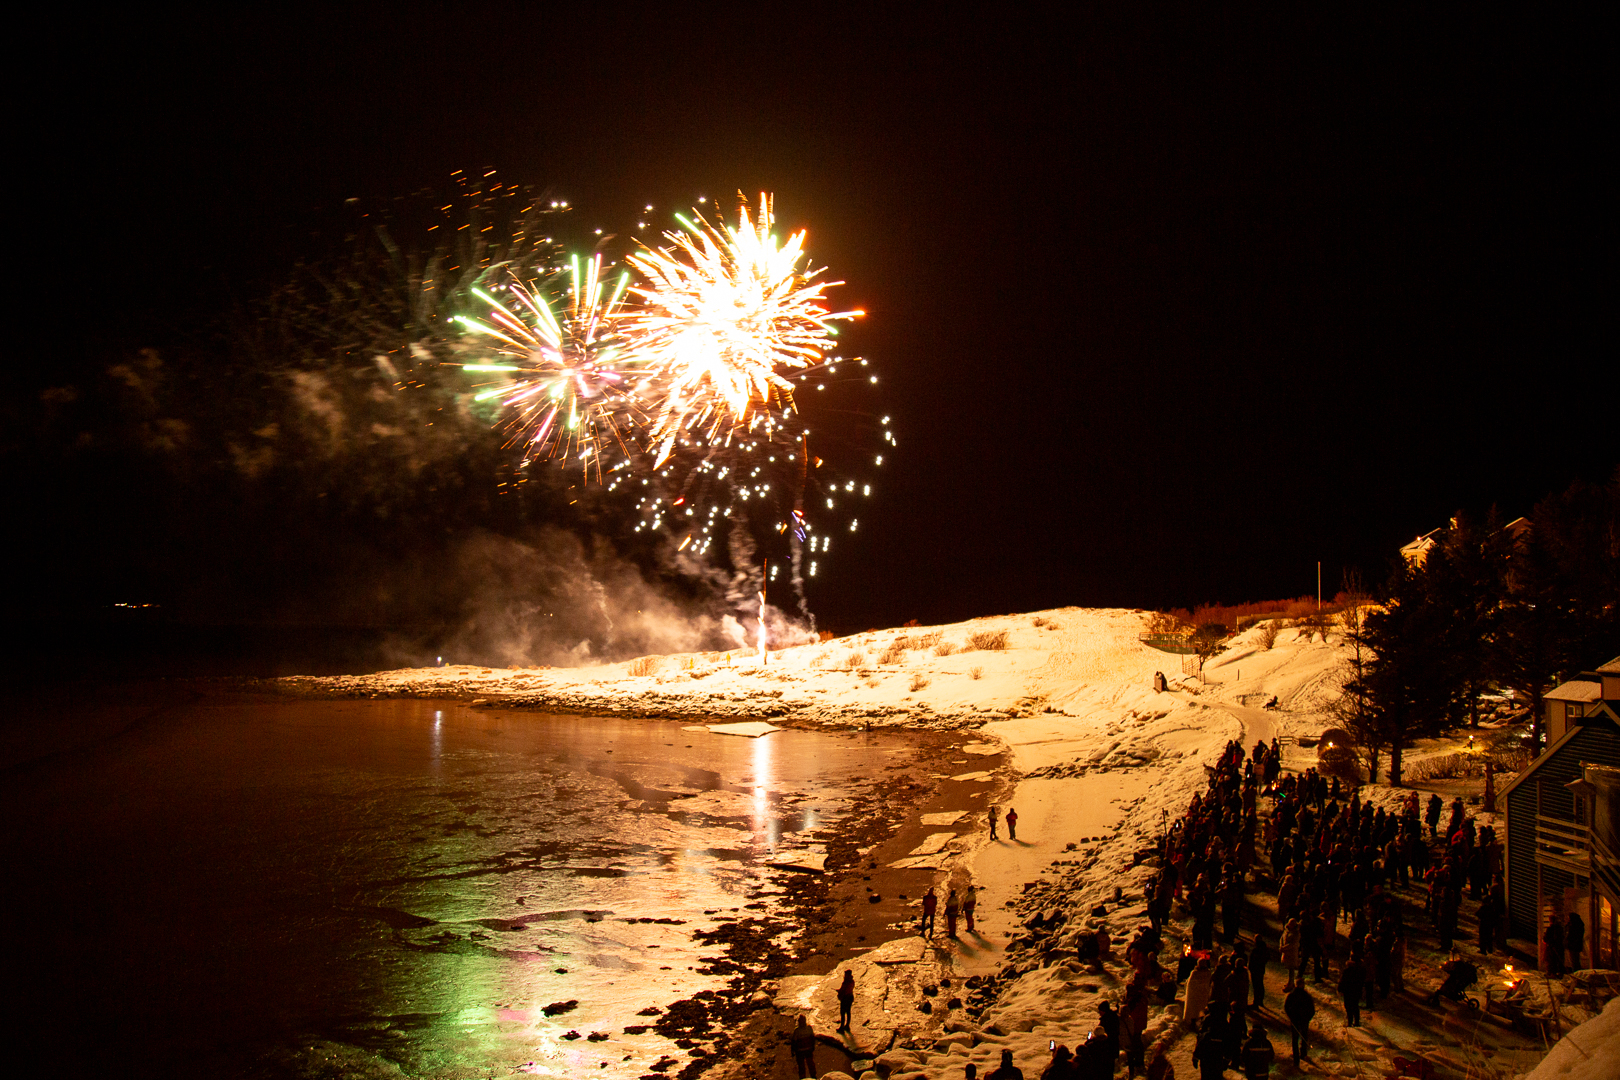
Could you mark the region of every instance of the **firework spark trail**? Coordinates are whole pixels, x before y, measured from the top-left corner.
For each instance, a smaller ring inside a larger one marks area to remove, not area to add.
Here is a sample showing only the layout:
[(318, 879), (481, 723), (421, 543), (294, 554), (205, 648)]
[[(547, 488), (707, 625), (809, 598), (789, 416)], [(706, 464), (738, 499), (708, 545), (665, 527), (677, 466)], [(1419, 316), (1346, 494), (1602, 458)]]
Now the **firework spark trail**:
[(476, 333), (493, 339), (493, 350), (512, 363), (464, 363), (464, 370), (510, 376), (501, 383), (476, 395), (478, 399), (497, 398), (510, 412), (505, 422), (513, 433), (513, 444), (523, 444), (525, 458), (562, 457), (578, 460), (588, 473), (593, 466), (600, 481), (605, 457), (612, 454), (621, 462), (636, 452), (639, 407), (633, 393), (638, 376), (638, 357), (614, 328), (630, 274), (623, 272), (609, 294), (602, 276), (603, 258), (598, 254), (582, 262), (577, 255), (570, 260), (569, 300), (559, 320), (538, 283), (512, 280), (503, 287), (513, 301), (510, 307), (481, 288), (472, 291), (489, 306), (488, 323), (458, 315), (456, 321)]

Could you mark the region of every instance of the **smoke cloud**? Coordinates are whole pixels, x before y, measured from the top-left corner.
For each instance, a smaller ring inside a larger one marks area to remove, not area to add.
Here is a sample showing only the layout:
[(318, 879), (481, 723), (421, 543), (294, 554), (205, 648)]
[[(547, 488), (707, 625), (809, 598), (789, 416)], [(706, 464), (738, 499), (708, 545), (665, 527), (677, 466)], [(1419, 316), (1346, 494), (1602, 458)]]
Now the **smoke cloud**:
[[(740, 609), (719, 590), (702, 589), (699, 595), (680, 597), (676, 585), (655, 579), (598, 536), (585, 541), (572, 532), (546, 526), (521, 539), (480, 530), (456, 543), (432, 588), (442, 599), (459, 597), (456, 615), (441, 633), (416, 643), (401, 639), (393, 643), (394, 658), (401, 663), (475, 663), (496, 666), (576, 666), (644, 655), (755, 648), (758, 641), (758, 599)], [(766, 638), (774, 648), (814, 640), (816, 634), (774, 607), (766, 607)]]

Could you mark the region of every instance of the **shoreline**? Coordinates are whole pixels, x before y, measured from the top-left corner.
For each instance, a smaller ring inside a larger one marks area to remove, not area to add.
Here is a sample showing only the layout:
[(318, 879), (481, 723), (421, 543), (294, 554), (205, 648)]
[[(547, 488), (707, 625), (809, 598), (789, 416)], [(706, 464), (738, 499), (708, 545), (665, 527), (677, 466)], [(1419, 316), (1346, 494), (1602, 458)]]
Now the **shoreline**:
[[(795, 1077), (790, 1056), (777, 1055), (795, 1016), (776, 1007), (782, 986), (820, 986), (850, 962), (888, 952), (916, 936), (907, 932), (919, 916), (920, 896), (940, 878), (968, 880), (972, 859), (989, 833), (984, 807), (1017, 785), (1009, 748), (997, 739), (992, 753), (975, 731), (988, 717), (963, 718), (958, 723), (900, 723), (900, 710), (884, 711), (878, 724), (863, 712), (837, 718), (766, 715), (740, 701), (723, 713), (701, 698), (688, 699), (679, 714), (598, 703), (586, 710), (566, 710), (541, 695), (445, 693), (442, 682), (383, 691), (359, 677), (228, 680), (230, 691), (315, 700), (438, 700), (509, 713), (666, 722), (766, 720), (774, 727), (856, 739), (867, 732), (907, 736), (913, 757), (887, 774), (851, 778), (834, 836), (814, 838), (827, 855), (820, 874), (770, 868), (780, 890), (692, 935), (697, 947), (721, 946), (721, 957), (709, 962), (708, 973), (726, 976), (727, 988), (649, 1004), (650, 1015), (640, 1030), (660, 1035), (687, 1054), (687, 1060), (664, 1057), (653, 1074), (683, 1080), (763, 1080)], [(920, 865), (894, 866), (947, 827), (925, 817), (961, 812), (948, 848)], [(932, 1022), (922, 1012), (910, 1017), (880, 1046), (862, 1046), (871, 1056), (939, 1028), (944, 1010)], [(841, 1053), (832, 1035), (835, 1022), (817, 1023), (825, 1057)], [(955, 778), (978, 773), (985, 779), (962, 782)], [(843, 1061), (859, 1060), (859, 1055), (843, 1052)], [(927, 969), (938, 980), (938, 962)]]
[[(735, 657), (657, 657), (571, 669), (444, 667), (353, 676), (199, 680), (195, 685), (297, 700), (438, 699), (488, 713), (490, 728), (506, 728), (508, 712), (716, 725), (747, 719), (830, 736), (837, 765), (824, 777), (842, 796), (803, 821), (789, 844), (757, 841), (751, 900), (686, 932), (715, 983), (625, 1032), (656, 1031), (671, 1042), (645, 1077), (727, 1080), (795, 1078), (786, 1038), (799, 1013), (808, 1013), (822, 1043), (817, 1066), (860, 1077), (868, 1067), (912, 1080), (956, 1080), (969, 1063), (988, 1073), (1005, 1050), (1025, 1072), (1044, 1069), (1052, 1040), (1075, 1046), (1096, 1026), (1102, 1001), (1117, 1000), (1130, 973), (1117, 952), (1143, 921), (1154, 846), (1171, 817), (1180, 817), (1228, 742), (1281, 741), (1288, 770), (1316, 765), (1315, 739), (1330, 719), (1322, 710), (1349, 647), (1319, 632), (1243, 633), (1193, 677), (1175, 673), (1173, 659), (1142, 644), (1140, 612), (1070, 608), (932, 628), (899, 628), (772, 652), (768, 665), (738, 663)], [(980, 887), (977, 934), (946, 942), (942, 915), (933, 940), (918, 937), (919, 899), (929, 885), (962, 888), (970, 881)], [(1147, 1034), (1166, 1038), (1174, 1065), (1185, 1070), (1191, 1048), (1173, 1005), (1153, 1015)], [(1077, 938), (1101, 927), (1114, 939), (1115, 959), (1089, 967), (1077, 962)], [(1018, 842), (989, 841), (984, 809), (1014, 804), (1019, 812)], [(845, 970), (857, 977), (852, 1032), (840, 1034), (835, 989)], [(809, 847), (820, 873), (767, 868), (765, 853)], [(1381, 1061), (1400, 1034), (1384, 1032), (1365, 1053)], [(1171, 949), (1187, 935), (1166, 928)]]
[[(797, 1076), (784, 1047), (798, 1012), (782, 1008), (784, 990), (830, 998), (833, 980), (845, 966), (891, 952), (914, 936), (920, 896), (941, 875), (967, 877), (971, 858), (987, 835), (983, 795), (1007, 790), (1017, 779), (1007, 775), (1004, 748), (985, 764), (997, 763), (989, 780), (969, 784), (953, 783), (949, 771), (962, 767), (961, 740), (949, 732), (918, 730), (915, 757), (890, 778), (865, 777), (851, 792), (835, 837), (825, 839), (826, 870), (817, 874), (778, 870), (792, 885), (753, 918), (737, 922), (723, 935), (697, 933), (700, 943), (725, 943), (730, 989), (670, 1003), (656, 1026), (693, 1056), (683, 1069), (672, 1066), (666, 1075), (691, 1080), (767, 1080)], [(941, 1025), (945, 1018), (916, 1013), (891, 1032), (881, 1045), (861, 1045), (837, 1038), (834, 1021), (815, 1021), (823, 1060), (835, 1058), (830, 1067), (872, 1057)], [(960, 830), (937, 865), (895, 866), (942, 826), (925, 818), (950, 813), (952, 804), (960, 804)], [(793, 923), (793, 938), (776, 946), (760, 931)]]
[[(989, 722), (1027, 714), (1030, 708), (944, 714), (924, 706), (823, 707), (789, 712), (771, 690), (735, 697), (702, 693), (644, 694), (605, 702), (595, 695), (508, 688), (518, 670), (454, 667), (377, 673), (371, 676), (299, 677), (247, 681), (256, 692), (319, 700), (449, 699), (481, 710), (668, 722), (766, 721), (775, 727), (857, 737), (866, 732), (909, 735), (916, 754), (901, 774), (878, 783), (868, 776), (854, 783), (839, 828), (842, 836), (818, 841), (828, 854), (822, 874), (776, 873), (792, 884), (765, 907), (695, 938), (702, 945), (722, 944), (728, 989), (661, 1004), (648, 1026), (688, 1052), (688, 1062), (669, 1062), (663, 1075), (689, 1080), (789, 1079), (796, 1075), (783, 1048), (797, 1011), (782, 1006), (795, 997), (813, 1015), (824, 1057), (866, 1061), (898, 1045), (938, 1038), (951, 1010), (916, 1011), (930, 988), (960, 971), (963, 959), (948, 947), (917, 945), (921, 895), (932, 885), (943, 901), (950, 886), (965, 888), (973, 879), (973, 859), (988, 841), (987, 807), (1003, 803), (1023, 778), (1012, 766), (1012, 749), (999, 737), (988, 743), (978, 729)], [(850, 964), (884, 970), (910, 1000), (875, 1043), (837, 1038), (831, 981)], [(947, 830), (955, 834), (933, 857), (914, 853)], [(996, 947), (981, 934), (971, 953), (987, 953)], [(791, 925), (793, 938), (782, 945), (773, 940)], [(953, 812), (960, 817), (948, 826), (938, 818)], [(940, 915), (937, 941), (944, 941), (944, 914)]]
[[(966, 711), (938, 712), (924, 705), (820, 705), (811, 710), (775, 700), (782, 691), (769, 691), (739, 699), (724, 695), (639, 692), (634, 699), (603, 699), (602, 695), (575, 691), (513, 689), (507, 686), (470, 684), (465, 679), (414, 679), (409, 685), (388, 680), (396, 672), (384, 672), (371, 676), (299, 676), (239, 680), (242, 690), (321, 700), (406, 699), (450, 700), (479, 708), (522, 710), (588, 717), (681, 721), (733, 721), (766, 720), (780, 727), (827, 729), (899, 728), (938, 732), (973, 729), (991, 721), (1027, 714), (1016, 711)], [(439, 669), (399, 669), (414, 676)]]
[[(699, 1075), (719, 1080), (794, 1078), (797, 1074), (784, 1046), (798, 1015), (807, 1015), (819, 1039), (818, 1070), (846, 1068), (853, 1075), (871, 1066), (863, 1064), (902, 1045), (931, 1042), (945, 1033), (947, 1022), (961, 1018), (951, 1012), (966, 956), (991, 947), (981, 932), (976, 941), (962, 928), (955, 943), (946, 938), (942, 912), (932, 941), (917, 937), (922, 893), (934, 886), (942, 901), (949, 887), (964, 888), (973, 878), (973, 861), (988, 840), (985, 810), (1017, 785), (1006, 746), (961, 757), (963, 743), (948, 739), (931, 760), (948, 768), (930, 775), (931, 784), (879, 842), (866, 850), (861, 862), (827, 878), (826, 918), (809, 932), (790, 972), (761, 984), (769, 1000), (757, 997), (743, 1027), (744, 1044), (756, 1049)], [(857, 971), (859, 1001), (879, 999), (890, 1005), (879, 1018), (857, 1006), (855, 1028), (846, 1035), (837, 1031), (836, 985), (845, 969)], [(934, 846), (946, 830), (955, 834), (934, 856), (917, 856), (914, 851)], [(971, 766), (970, 773), (988, 773), (984, 780), (958, 782), (959, 770)], [(954, 814), (958, 820), (946, 825), (940, 820)]]

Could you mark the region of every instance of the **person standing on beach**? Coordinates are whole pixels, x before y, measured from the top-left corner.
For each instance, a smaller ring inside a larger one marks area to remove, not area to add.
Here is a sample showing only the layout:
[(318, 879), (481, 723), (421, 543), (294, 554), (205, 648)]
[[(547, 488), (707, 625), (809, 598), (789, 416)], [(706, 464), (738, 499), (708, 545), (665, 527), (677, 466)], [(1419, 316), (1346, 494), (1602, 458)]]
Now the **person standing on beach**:
[(1223, 1004), (1213, 1001), (1203, 1022), (1199, 1025), (1192, 1060), (1193, 1065), (1199, 1069), (1201, 1080), (1223, 1080), (1225, 1069), (1233, 1057), (1236, 1049), (1227, 1044), (1228, 1018)]
[(1008, 829), (1010, 841), (1016, 842), (1016, 825), (1018, 816), (1014, 808), (1010, 807), (1005, 816), (1006, 824)]
[(1214, 973), (1207, 954), (1199, 957), (1193, 970), (1188, 977), (1183, 1008), (1183, 1022), (1186, 1027), (1193, 1028), (1197, 1025), (1212, 995)]
[(948, 937), (955, 939), (957, 935), (957, 924), (960, 908), (956, 891), (953, 887), (949, 892), (944, 909)]
[(1287, 994), (1284, 1001), (1284, 1011), (1290, 1023), (1293, 1058), (1295, 1062), (1309, 1061), (1308, 1048), (1310, 1025), (1316, 1009), (1316, 1004), (1301, 978)]
[(990, 838), (993, 842), (998, 840), (998, 832), (997, 834), (999, 816), (997, 807), (993, 805), (989, 807), (988, 818), (990, 833)]
[(846, 969), (837, 993), (840, 1010), (840, 1018), (839, 1031), (849, 1031), (851, 1027), (852, 1008), (855, 995), (855, 977), (852, 969)]
[(922, 920), (919, 935), (926, 937), (931, 937), (934, 929), (935, 916), (939, 899), (931, 886), (922, 899)]
[(1249, 960), (1249, 971), (1251, 979), (1253, 1007), (1257, 1011), (1263, 1008), (1265, 992), (1264, 978), (1266, 966), (1271, 957), (1271, 952), (1263, 936), (1257, 933), (1255, 937)]
[(975, 919), (976, 902), (974, 886), (968, 885), (962, 904), (962, 913), (965, 918), (967, 932), (975, 933)]
[(1247, 1080), (1267, 1080), (1275, 1057), (1275, 1052), (1262, 1025), (1257, 1023), (1252, 1027), (1248, 1040), (1241, 1049), (1241, 1064)]
[(818, 1075), (815, 1068), (814, 1055), (816, 1040), (814, 1032), (805, 1016), (801, 1014), (798, 1024), (791, 1035), (791, 1045), (795, 1060), (797, 1074), (801, 1079), (814, 1078)]
[(1360, 1010), (1365, 981), (1365, 973), (1360, 959), (1352, 955), (1345, 963), (1339, 980), (1338, 987), (1346, 1018), (1346, 1027), (1360, 1027)]

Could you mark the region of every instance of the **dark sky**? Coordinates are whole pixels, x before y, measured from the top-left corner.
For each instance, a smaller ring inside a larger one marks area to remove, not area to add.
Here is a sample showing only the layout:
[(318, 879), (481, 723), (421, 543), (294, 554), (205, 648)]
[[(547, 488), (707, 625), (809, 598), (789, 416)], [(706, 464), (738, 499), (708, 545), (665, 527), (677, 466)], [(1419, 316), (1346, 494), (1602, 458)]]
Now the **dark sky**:
[[(180, 21), (120, 15), (43, 34), (40, 52), (65, 74), (24, 120), (12, 208), (23, 224), (20, 330), (11, 343), (19, 402), (143, 346), (165, 347), (210, 312), (250, 299), (306, 252), (311, 223), (346, 198), (384, 199), (491, 166), (507, 181), (552, 188), (611, 227), (647, 201), (674, 210), (701, 194), (774, 191), (781, 221), (810, 228), (810, 250), (871, 314), (847, 343), (879, 366), (900, 444), (874, 506), (812, 595), (813, 607), (842, 629), (1076, 604), (1166, 606), (1308, 594), (1320, 559), (1329, 594), (1350, 565), (1378, 577), (1395, 547), (1464, 507), (1518, 513), (1579, 477), (1601, 481), (1614, 470), (1612, 352), (1595, 344), (1612, 212), (1596, 199), (1599, 71), (1586, 49), (1597, 28), (1473, 12), (1214, 15), (1197, 4), (1050, 15), (1023, 4), (948, 15), (942, 7), (764, 5), (648, 16), (632, 5), (362, 5), (311, 15), (216, 12)], [(42, 549), (72, 492), (40, 495)]]

